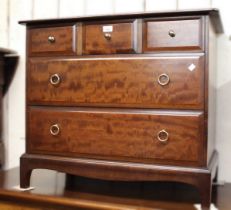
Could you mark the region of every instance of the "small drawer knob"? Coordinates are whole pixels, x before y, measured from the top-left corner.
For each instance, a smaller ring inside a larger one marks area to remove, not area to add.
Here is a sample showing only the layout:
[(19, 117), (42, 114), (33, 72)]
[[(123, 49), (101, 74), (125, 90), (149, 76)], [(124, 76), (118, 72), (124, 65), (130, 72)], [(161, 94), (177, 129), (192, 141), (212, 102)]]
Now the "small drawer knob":
[(59, 84), (60, 84), (61, 80), (60, 76), (58, 74), (55, 74), (51, 75), (50, 79), (50, 83), (55, 86)]
[(55, 37), (53, 36), (48, 36), (48, 42), (51, 43), (55, 43)]
[(108, 40), (111, 40), (111, 33), (104, 33), (104, 37)]
[(172, 38), (176, 36), (176, 34), (173, 30), (169, 30), (169, 33), (168, 33), (171, 38), (172, 36)]
[(51, 126), (50, 129), (50, 134), (54, 136), (56, 136), (60, 133), (60, 129), (58, 124), (55, 124)]
[(164, 73), (164, 74), (159, 75), (158, 80), (159, 85), (163, 86), (167, 85), (170, 81), (170, 79), (168, 75)]
[(169, 138), (169, 135), (167, 131), (166, 130), (163, 130), (159, 131), (157, 135), (157, 139), (161, 142), (167, 142)]

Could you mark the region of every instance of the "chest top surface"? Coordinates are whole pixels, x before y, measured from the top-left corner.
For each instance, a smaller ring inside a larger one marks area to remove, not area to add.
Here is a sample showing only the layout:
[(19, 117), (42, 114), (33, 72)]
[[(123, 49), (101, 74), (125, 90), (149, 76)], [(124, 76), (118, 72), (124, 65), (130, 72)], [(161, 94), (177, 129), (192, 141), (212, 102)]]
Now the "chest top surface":
[(73, 22), (84, 21), (94, 21), (113, 20), (135, 18), (156, 18), (167, 17), (188, 16), (193, 16), (208, 15), (210, 16), (216, 32), (218, 33), (222, 33), (223, 31), (223, 27), (220, 16), (219, 10), (218, 10), (214, 8), (210, 8), (212, 9), (191, 10), (180, 10), (166, 11), (154, 12), (134, 13), (122, 14), (104, 15), (90, 16), (86, 16), (66, 18), (43, 19), (31, 20), (27, 20), (19, 21), (20, 24), (24, 24), (28, 26), (33, 26), (47, 24), (56, 24)]

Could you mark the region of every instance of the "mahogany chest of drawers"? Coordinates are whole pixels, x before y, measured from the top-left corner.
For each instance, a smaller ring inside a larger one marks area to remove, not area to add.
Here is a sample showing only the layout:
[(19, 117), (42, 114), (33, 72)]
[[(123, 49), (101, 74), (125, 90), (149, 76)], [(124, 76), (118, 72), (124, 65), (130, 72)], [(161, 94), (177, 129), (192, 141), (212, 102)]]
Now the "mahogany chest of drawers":
[(26, 152), (21, 158), (21, 187), (29, 186), (31, 171), (38, 168), (43, 168), (61, 171), (71, 174), (101, 179), (131, 181), (173, 181), (186, 183), (196, 186), (200, 192), (202, 205), (207, 208), (210, 204), (211, 183), (215, 175), (217, 167), (217, 154), (214, 148), (215, 100), (215, 89), (214, 85), (216, 68), (215, 57), (216, 34), (223, 32), (218, 10), (201, 10), (199, 11), (183, 11), (88, 17), (25, 21), (19, 22), (27, 25), (26, 130)]

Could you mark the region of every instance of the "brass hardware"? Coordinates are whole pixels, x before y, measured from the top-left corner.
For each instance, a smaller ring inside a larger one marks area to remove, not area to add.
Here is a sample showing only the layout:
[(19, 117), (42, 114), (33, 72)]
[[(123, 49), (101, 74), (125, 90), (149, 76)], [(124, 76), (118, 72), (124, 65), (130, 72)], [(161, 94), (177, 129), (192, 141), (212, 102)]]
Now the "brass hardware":
[(50, 43), (54, 43), (55, 41), (55, 37), (53, 36), (49, 36), (48, 39), (49, 44)]
[(50, 83), (53, 85), (58, 85), (61, 81), (60, 76), (58, 74), (54, 74), (52, 75), (51, 75), (50, 79)]
[(50, 127), (50, 131), (51, 135), (56, 136), (60, 133), (60, 129), (58, 124), (55, 124)]
[(175, 32), (172, 30), (170, 30), (168, 34), (169, 34), (169, 36), (173, 38), (174, 37), (176, 36)]
[(104, 33), (104, 37), (108, 40), (111, 40), (111, 33)]
[(157, 135), (157, 139), (161, 142), (167, 142), (169, 137), (169, 135), (167, 131), (164, 130), (160, 130), (162, 131), (159, 131)]
[(170, 81), (170, 79), (168, 75), (164, 73), (164, 74), (159, 75), (158, 79), (158, 83), (162, 86), (163, 86), (167, 85)]

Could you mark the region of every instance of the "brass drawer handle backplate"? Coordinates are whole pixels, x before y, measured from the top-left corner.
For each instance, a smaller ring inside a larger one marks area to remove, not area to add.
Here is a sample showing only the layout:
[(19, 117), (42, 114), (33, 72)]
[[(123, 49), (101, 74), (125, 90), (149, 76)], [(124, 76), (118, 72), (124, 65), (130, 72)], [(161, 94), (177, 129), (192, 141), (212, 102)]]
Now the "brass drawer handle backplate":
[(60, 129), (58, 124), (55, 124), (51, 126), (50, 129), (50, 134), (54, 136), (56, 136), (60, 133)]

